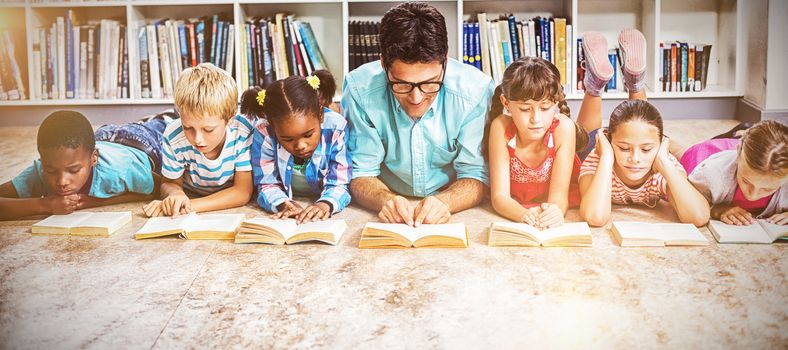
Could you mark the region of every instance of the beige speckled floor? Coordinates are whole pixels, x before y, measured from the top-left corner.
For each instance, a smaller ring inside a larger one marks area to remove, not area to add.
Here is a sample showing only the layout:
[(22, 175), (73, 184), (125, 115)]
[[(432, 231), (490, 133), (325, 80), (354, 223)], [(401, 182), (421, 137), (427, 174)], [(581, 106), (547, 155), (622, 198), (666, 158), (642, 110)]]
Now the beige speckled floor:
[[(29, 227), (36, 219), (0, 223), (0, 348), (205, 348), (209, 347), (342, 348), (521, 348), (526, 346), (553, 348), (788, 348), (788, 318), (787, 245), (716, 245), (698, 248), (623, 249), (612, 244), (607, 229), (594, 229), (594, 248), (502, 249), (485, 246), (488, 222), (501, 219), (487, 205), (455, 215), (454, 220), (469, 224), (472, 246), (463, 250), (356, 250), (361, 225), (375, 215), (352, 206), (338, 216), (348, 220), (351, 228), (339, 246), (311, 245), (284, 246), (240, 245), (222, 242), (168, 239), (137, 242), (130, 235), (144, 223), (139, 203), (104, 208), (108, 210), (134, 210), (134, 221), (110, 239), (30, 235)], [(0, 160), (0, 181), (6, 181), (35, 158), (35, 128), (0, 128), (0, 148), (7, 151)], [(668, 121), (666, 132), (689, 144), (730, 128), (734, 121)], [(653, 211), (615, 207), (614, 218), (659, 221), (676, 220), (668, 208), (663, 206)], [(260, 212), (251, 205), (239, 210), (252, 215)], [(578, 220), (576, 211), (569, 211), (568, 220)]]

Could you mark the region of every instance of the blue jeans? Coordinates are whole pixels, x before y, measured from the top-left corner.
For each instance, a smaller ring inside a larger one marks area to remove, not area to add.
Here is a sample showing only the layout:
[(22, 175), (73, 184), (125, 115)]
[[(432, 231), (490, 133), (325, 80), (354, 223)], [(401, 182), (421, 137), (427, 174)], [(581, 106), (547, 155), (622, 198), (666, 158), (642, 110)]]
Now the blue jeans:
[(157, 174), (161, 174), (162, 155), (161, 148), (163, 133), (168, 123), (162, 118), (153, 118), (143, 122), (121, 124), (117, 125), (113, 124), (104, 125), (95, 131), (95, 141), (101, 141), (112, 142), (139, 149), (147, 154), (151, 161), (153, 170)]
[(577, 152), (577, 157), (578, 156), (581, 162), (585, 160), (588, 155), (593, 151), (596, 145), (596, 136), (600, 131), (604, 129), (605, 128), (599, 128), (594, 130), (589, 133), (589, 138), (588, 143), (585, 149), (581, 151)]

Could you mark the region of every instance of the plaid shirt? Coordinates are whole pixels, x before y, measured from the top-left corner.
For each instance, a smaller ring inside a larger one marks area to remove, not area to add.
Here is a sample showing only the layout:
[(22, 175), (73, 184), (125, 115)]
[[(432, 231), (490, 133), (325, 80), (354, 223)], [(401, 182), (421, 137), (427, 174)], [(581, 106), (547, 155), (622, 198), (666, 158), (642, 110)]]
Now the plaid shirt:
[[(321, 126), (320, 142), (306, 165), (305, 174), (313, 193), (321, 195), (318, 200), (332, 204), (333, 213), (338, 213), (348, 205), (351, 199), (348, 186), (352, 175), (351, 157), (346, 148), (347, 122), (341, 115), (328, 109), (324, 109), (324, 120)], [(258, 191), (257, 203), (266, 211), (276, 213), (279, 205), (292, 198), (292, 190), (291, 183), (294, 157), (277, 141), (272, 126), (262, 120), (254, 131), (251, 153), (251, 159), (255, 187)]]

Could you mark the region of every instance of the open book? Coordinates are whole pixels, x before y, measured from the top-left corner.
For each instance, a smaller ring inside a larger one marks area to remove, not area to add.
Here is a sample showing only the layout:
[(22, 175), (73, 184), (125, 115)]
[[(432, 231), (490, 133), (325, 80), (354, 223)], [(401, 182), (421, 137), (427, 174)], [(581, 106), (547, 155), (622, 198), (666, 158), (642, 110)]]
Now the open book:
[(447, 248), (463, 248), (468, 246), (467, 231), (464, 223), (444, 224), (425, 224), (418, 227), (413, 227), (403, 224), (391, 224), (370, 222), (365, 225), (360, 237), (359, 248), (391, 248), (424, 247)]
[(779, 225), (770, 223), (765, 220), (756, 220), (753, 224), (746, 226), (729, 225), (717, 220), (710, 220), (708, 228), (719, 243), (753, 243), (770, 244), (777, 240), (788, 240), (788, 225)]
[(622, 247), (652, 247), (675, 246), (707, 246), (709, 242), (694, 225), (690, 224), (672, 223), (653, 223), (622, 221), (615, 221), (612, 226), (612, 233), (615, 241)]
[(109, 236), (130, 222), (132, 218), (131, 211), (125, 211), (123, 212), (76, 212), (66, 215), (53, 215), (33, 225), (31, 230), (33, 234), (50, 234), (94, 236)]
[(552, 246), (573, 246), (588, 247), (592, 245), (592, 238), (588, 224), (584, 222), (570, 223), (566, 223), (558, 227), (544, 230), (540, 230), (533, 226), (524, 223), (502, 222), (495, 222), (490, 227), (488, 239), (488, 245), (493, 246), (543, 246), (547, 247)]
[(187, 239), (226, 240), (234, 239), (237, 230), (240, 224), (245, 218), (245, 214), (217, 214), (199, 215), (195, 213), (191, 213), (176, 218), (166, 217), (158, 217), (150, 218), (140, 230), (134, 235), (135, 239), (142, 239), (160, 237), (174, 235), (179, 235)]
[(290, 244), (307, 241), (318, 241), (330, 244), (335, 245), (340, 241), (347, 227), (345, 220), (330, 220), (304, 223), (300, 225), (296, 224), (296, 219), (272, 219), (261, 217), (257, 217), (252, 219), (248, 219), (242, 222), (237, 235), (235, 237), (235, 243), (256, 243), (279, 244)]

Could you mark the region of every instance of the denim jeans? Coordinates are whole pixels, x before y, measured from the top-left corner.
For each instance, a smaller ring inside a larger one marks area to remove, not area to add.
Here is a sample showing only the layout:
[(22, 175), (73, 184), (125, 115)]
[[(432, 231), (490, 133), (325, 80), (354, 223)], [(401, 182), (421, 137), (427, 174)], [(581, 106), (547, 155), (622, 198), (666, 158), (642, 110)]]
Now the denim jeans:
[(606, 128), (599, 128), (589, 132), (589, 138), (588, 143), (585, 149), (581, 151), (577, 152), (577, 157), (578, 156), (581, 162), (585, 160), (589, 154), (593, 151), (596, 145), (596, 136), (600, 131)]
[(162, 155), (161, 148), (163, 133), (168, 123), (162, 118), (152, 118), (144, 122), (131, 123), (115, 125), (111, 124), (105, 125), (96, 130), (95, 135), (96, 141), (103, 141), (116, 143), (136, 148), (146, 153), (152, 162), (152, 168), (156, 174), (161, 174)]

